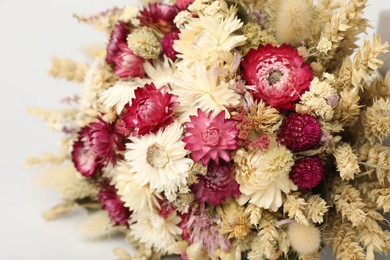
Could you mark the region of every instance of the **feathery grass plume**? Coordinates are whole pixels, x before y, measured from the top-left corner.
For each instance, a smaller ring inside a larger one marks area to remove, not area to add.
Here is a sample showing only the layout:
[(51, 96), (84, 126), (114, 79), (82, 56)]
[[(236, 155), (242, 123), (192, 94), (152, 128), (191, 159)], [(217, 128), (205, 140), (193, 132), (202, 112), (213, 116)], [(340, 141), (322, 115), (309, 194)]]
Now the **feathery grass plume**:
[(378, 223), (385, 220), (384, 216), (378, 212), (374, 210), (368, 210), (366, 219), (362, 225), (358, 229), (359, 234), (360, 242), (365, 246), (366, 250), (367, 259), (374, 259), (374, 251), (379, 252), (386, 255), (390, 248), (389, 231), (384, 231)]
[(376, 70), (383, 65), (383, 61), (377, 58), (382, 54), (388, 52), (389, 43), (384, 43), (382, 44), (380, 35), (374, 35), (372, 41), (365, 40), (363, 46), (359, 48), (353, 60), (352, 67), (352, 75), (351, 82), (354, 87), (358, 87), (363, 90), (365, 82), (370, 82), (372, 81), (371, 77)]
[(329, 216), (329, 220), (325, 226), (323, 234), (325, 243), (331, 245), (333, 251), (336, 255), (336, 258), (341, 260), (348, 259), (364, 260), (365, 256), (364, 249), (360, 246), (359, 242), (359, 238), (357, 230), (353, 228), (349, 222), (344, 222), (339, 214), (334, 213)]
[(312, 20), (312, 11), (313, 5), (312, 0), (285, 0), (279, 1), (279, 5), (277, 8), (277, 15), (275, 18), (276, 40), (277, 38), (278, 43), (287, 43), (295, 46), (299, 45), (303, 42), (310, 36), (310, 32), (308, 29)]
[(373, 101), (375, 102), (363, 112), (361, 116), (361, 123), (363, 127), (364, 131), (364, 135), (367, 140), (372, 144), (378, 141), (381, 143), (385, 140), (386, 137), (390, 135), (390, 98), (382, 99), (384, 98), (380, 98)]
[(33, 108), (29, 108), (28, 111), (33, 115), (38, 117), (47, 122), (50, 129), (60, 132), (65, 130), (68, 125), (72, 126), (75, 122), (77, 117), (78, 111), (78, 109), (71, 108), (69, 109), (65, 109), (53, 110), (47, 109)]
[(288, 227), (287, 234), (292, 248), (297, 252), (301, 259), (312, 259), (316, 255), (317, 255), (320, 249), (321, 239), (321, 234), (319, 229), (312, 224), (306, 225), (296, 222), (291, 222)]
[[(326, 23), (321, 36), (320, 41), (323, 40), (330, 41), (332, 44), (331, 49), (326, 53), (319, 52), (321, 63), (326, 66), (334, 59), (343, 59), (345, 55), (339, 57), (335, 54), (345, 47), (347, 49), (343, 51), (346, 55), (354, 45), (350, 45), (355, 41), (355, 36), (365, 31), (365, 30), (368, 25), (368, 20), (363, 18), (363, 11), (366, 6), (367, 0), (351, 0), (347, 2), (343, 2), (340, 8), (335, 12), (333, 14), (330, 20)], [(335, 63), (334, 66), (336, 69), (339, 64)], [(343, 40), (349, 43), (344, 45)]]
[(57, 219), (62, 216), (65, 215), (70, 212), (74, 208), (75, 204), (71, 202), (67, 202), (60, 204), (44, 212), (43, 213), (42, 215), (44, 219), (48, 221)]
[(61, 153), (57, 155), (56, 155), (52, 153), (46, 152), (44, 153), (43, 153), (39, 156), (32, 156), (28, 157), (26, 161), (26, 165), (27, 167), (35, 165), (55, 164), (59, 165), (60, 164), (61, 164), (67, 159), (71, 156), (70, 155), (66, 153)]
[(325, 214), (328, 212), (328, 207), (326, 204), (326, 200), (322, 199), (320, 195), (310, 195), (307, 200), (307, 212), (306, 214), (308, 219), (309, 219), (314, 223), (323, 223)]
[(254, 226), (257, 226), (262, 217), (263, 209), (253, 204), (250, 204), (246, 207), (245, 212), (250, 214), (249, 215), (250, 224)]
[(247, 236), (250, 231), (250, 224), (249, 213), (245, 211), (244, 207), (233, 201), (224, 204), (216, 209), (221, 218), (220, 229), (221, 234), (227, 234), (229, 239), (234, 238), (241, 240)]
[(355, 227), (362, 225), (366, 219), (367, 215), (364, 210), (366, 206), (362, 199), (360, 191), (358, 190), (350, 184), (346, 182), (342, 181), (336, 179), (332, 186), (332, 195), (336, 210), (342, 215), (343, 219), (348, 219), (352, 224)]
[(308, 226), (309, 226), (309, 222), (305, 214), (305, 209), (306, 211), (307, 204), (305, 201), (305, 199), (300, 197), (302, 195), (298, 192), (293, 192), (295, 193), (287, 194), (286, 196), (286, 200), (284, 201), (283, 208), (284, 213), (287, 213), (289, 218), (294, 220), (303, 225)]
[(152, 29), (145, 27), (141, 27), (132, 31), (127, 37), (127, 42), (130, 49), (138, 56), (147, 59), (151, 59), (158, 58), (161, 52), (161, 47), (160, 40), (156, 36)]
[(121, 16), (125, 9), (123, 8), (114, 7), (114, 8), (92, 15), (84, 15), (74, 14), (74, 16), (78, 21), (79, 22), (84, 23), (91, 26), (100, 31), (106, 32), (108, 35), (111, 32), (115, 25), (121, 17)]
[(88, 65), (84, 63), (80, 63), (69, 59), (61, 59), (53, 56), (51, 66), (49, 73), (50, 75), (56, 78), (65, 79), (69, 81), (83, 82), (86, 72), (88, 69)]
[(280, 240), (280, 236), (279, 231), (276, 224), (277, 221), (274, 215), (265, 210), (261, 219), (259, 223), (259, 232), (255, 238), (254, 238), (251, 246), (251, 250), (248, 254), (248, 259), (250, 260), (261, 259), (265, 258), (269, 259), (277, 253), (278, 244)]
[(126, 226), (115, 226), (111, 220), (109, 216), (107, 211), (103, 210), (100, 210), (96, 212), (89, 215), (87, 220), (86, 220), (82, 229), (82, 235), (86, 238), (90, 240), (95, 240), (107, 237), (114, 235), (118, 233), (122, 233), (126, 232)]
[(353, 125), (358, 119), (360, 112), (360, 108), (363, 107), (359, 104), (360, 98), (359, 94), (359, 90), (356, 86), (355, 88), (345, 89), (342, 90), (339, 94), (340, 94), (340, 98), (338, 106), (335, 109), (335, 118), (346, 127), (349, 126)]
[(334, 156), (336, 160), (337, 165), (337, 169), (339, 172), (342, 180), (352, 180), (356, 177), (354, 176), (360, 173), (360, 168), (358, 163), (358, 159), (357, 155), (353, 152), (351, 146), (347, 143), (343, 143), (335, 148), (334, 152)]
[(99, 189), (96, 184), (87, 179), (83, 177), (79, 174), (71, 163), (66, 163), (57, 166), (53, 166), (46, 170), (38, 179), (38, 183), (42, 186), (48, 188), (53, 188), (58, 190), (61, 194), (64, 200), (69, 201), (74, 201), (78, 199), (91, 198), (96, 198), (99, 191)]

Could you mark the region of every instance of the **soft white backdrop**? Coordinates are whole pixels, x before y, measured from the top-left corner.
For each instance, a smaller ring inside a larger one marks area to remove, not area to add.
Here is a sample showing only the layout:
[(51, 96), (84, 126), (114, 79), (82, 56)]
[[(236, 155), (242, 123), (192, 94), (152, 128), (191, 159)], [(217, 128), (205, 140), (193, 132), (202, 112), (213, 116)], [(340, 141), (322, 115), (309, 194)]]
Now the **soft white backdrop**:
[[(52, 55), (79, 60), (87, 59), (82, 53), (82, 47), (104, 41), (104, 35), (83, 24), (79, 24), (72, 17), (72, 13), (91, 14), (116, 5), (135, 4), (136, 0), (27, 0), (0, 0), (0, 87), (1, 91), (0, 98), (0, 145), (1, 174), (0, 199), (0, 259), (11, 260), (34, 259), (55, 259), (59, 260), (78, 259), (85, 260), (114, 259), (111, 249), (118, 246), (127, 246), (121, 239), (93, 242), (84, 241), (79, 231), (85, 216), (82, 211), (61, 220), (47, 223), (41, 217), (41, 212), (60, 202), (60, 198), (54, 191), (42, 190), (35, 185), (37, 170), (23, 170), (24, 161), (27, 156), (46, 151), (55, 151), (60, 135), (49, 131), (44, 123), (27, 113), (26, 107), (58, 108), (60, 99), (78, 92), (80, 86), (50, 78), (47, 73)], [(387, 14), (381, 17), (390, 17), (390, 0), (370, 0), (367, 14), (373, 25), (377, 26), (380, 12), (387, 9)], [(389, 21), (384, 21), (380, 27), (385, 34), (390, 35), (387, 29)], [(332, 258), (329, 252), (322, 257), (326, 259)], [(386, 39), (390, 42), (390, 36)]]

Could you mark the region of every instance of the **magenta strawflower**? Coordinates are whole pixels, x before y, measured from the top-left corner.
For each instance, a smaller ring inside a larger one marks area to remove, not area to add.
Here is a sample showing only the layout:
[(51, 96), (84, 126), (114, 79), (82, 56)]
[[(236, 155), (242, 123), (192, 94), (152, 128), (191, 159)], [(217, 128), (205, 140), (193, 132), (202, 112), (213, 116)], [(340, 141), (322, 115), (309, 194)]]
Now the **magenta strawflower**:
[(98, 199), (101, 204), (103, 209), (107, 210), (110, 217), (116, 225), (128, 225), (128, 221), (130, 217), (131, 213), (128, 208), (125, 207), (124, 204), (117, 195), (117, 191), (114, 187), (109, 184), (108, 180), (101, 183), (101, 189), (98, 194)]
[(180, 11), (178, 7), (172, 5), (160, 3), (149, 3), (148, 7), (141, 10), (138, 17), (140, 22), (142, 26), (146, 26), (154, 29), (159, 30), (164, 33), (169, 32), (176, 28), (176, 27), (173, 21), (179, 11)]
[(312, 157), (306, 157), (296, 160), (291, 172), (290, 173), (290, 178), (293, 182), (293, 183), (297, 185), (299, 189), (310, 190), (317, 186), (321, 182), (325, 175), (325, 170), (324, 165), (319, 157), (314, 156)]
[(208, 163), (207, 175), (198, 175), (198, 182), (192, 188), (195, 195), (196, 200), (202, 203), (208, 202), (214, 206), (221, 204), (225, 200), (232, 198), (237, 198), (240, 196), (239, 185), (233, 176), (235, 175), (234, 166), (226, 163), (222, 163), (218, 165), (213, 162)]
[(163, 38), (161, 43), (162, 49), (163, 54), (164, 54), (169, 58), (174, 61), (176, 60), (177, 56), (178, 53), (174, 50), (173, 45), (174, 45), (174, 41), (179, 39), (179, 32), (178, 30), (174, 30), (165, 34)]
[(145, 74), (143, 65), (144, 59), (138, 56), (129, 48), (127, 43), (122, 43), (122, 42), (117, 45), (118, 49), (116, 55), (113, 59), (115, 66), (114, 74), (121, 78), (131, 78), (138, 77), (143, 78)]
[(175, 5), (182, 10), (187, 9), (188, 6), (194, 2), (194, 0), (176, 0)]
[(203, 165), (207, 165), (211, 158), (213, 160), (218, 164), (220, 158), (229, 163), (231, 158), (230, 151), (235, 150), (237, 147), (236, 137), (238, 133), (235, 122), (230, 119), (225, 119), (225, 112), (223, 111), (216, 115), (211, 112), (206, 116), (202, 110), (198, 109), (198, 116), (190, 116), (190, 122), (185, 123), (187, 130), (184, 136), (183, 140), (186, 144), (185, 149), (192, 151), (191, 156), (194, 161), (201, 161)]
[(317, 146), (321, 139), (321, 126), (319, 122), (315, 117), (310, 115), (304, 114), (293, 113), (286, 117), (284, 121), (280, 131), (278, 135), (278, 141), (292, 151), (297, 152), (311, 149)]
[(309, 63), (305, 63), (296, 49), (289, 45), (283, 44), (279, 47), (268, 44), (264, 46), (260, 45), (257, 49), (250, 50), (241, 63), (243, 69), (242, 76), (246, 81), (247, 85), (252, 85), (256, 88), (250, 91), (253, 96), (256, 100), (263, 100), (270, 106), (280, 109), (287, 109), (294, 110), (294, 104), (305, 91), (309, 89), (310, 83), (313, 78)]
[(125, 22), (121, 21), (119, 21), (115, 26), (111, 34), (109, 42), (107, 46), (106, 62), (111, 65), (115, 64), (114, 60), (120, 50), (119, 49), (119, 43), (127, 43), (126, 39), (128, 35), (130, 32), (130, 27)]
[(153, 83), (150, 84), (147, 84), (143, 87), (137, 88), (134, 92), (135, 96), (132, 100), (132, 103), (125, 106), (126, 111), (122, 117), (123, 121), (126, 123), (127, 127), (133, 129), (133, 135), (144, 135), (150, 132), (155, 132), (159, 129), (167, 126), (176, 120), (176, 116), (172, 110), (180, 103), (176, 102), (177, 96), (168, 93), (165, 87), (157, 89)]

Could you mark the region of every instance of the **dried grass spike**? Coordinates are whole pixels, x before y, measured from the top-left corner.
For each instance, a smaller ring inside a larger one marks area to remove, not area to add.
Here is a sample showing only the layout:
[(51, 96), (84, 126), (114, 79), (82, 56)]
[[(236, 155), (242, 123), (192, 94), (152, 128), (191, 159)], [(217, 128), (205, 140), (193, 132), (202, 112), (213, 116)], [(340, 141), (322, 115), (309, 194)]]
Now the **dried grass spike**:
[(84, 63), (81, 63), (77, 62), (67, 59), (62, 59), (55, 57), (53, 57), (51, 67), (49, 71), (50, 75), (56, 78), (65, 79), (69, 81), (71, 81), (82, 82), (88, 69), (88, 65)]
[(92, 26), (97, 29), (97, 30), (102, 31), (109, 33), (113, 28), (117, 22), (120, 18), (123, 12), (123, 8), (118, 8), (116, 7), (99, 13), (94, 15), (86, 16), (82, 15), (74, 14), (74, 16), (78, 21)]
[(346, 143), (343, 144), (338, 146), (334, 151), (334, 155), (336, 159), (337, 164), (337, 168), (340, 173), (341, 178), (344, 180), (352, 180), (354, 179), (356, 174), (360, 173), (360, 168), (358, 163), (358, 159), (357, 155), (354, 154), (350, 145)]

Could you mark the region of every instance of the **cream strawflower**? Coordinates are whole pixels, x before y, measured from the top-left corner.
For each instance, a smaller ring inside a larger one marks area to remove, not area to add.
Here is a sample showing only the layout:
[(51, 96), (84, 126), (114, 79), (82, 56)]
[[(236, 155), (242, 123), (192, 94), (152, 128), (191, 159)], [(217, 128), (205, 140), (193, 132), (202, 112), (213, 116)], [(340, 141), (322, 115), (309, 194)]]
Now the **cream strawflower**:
[(186, 184), (186, 178), (188, 175), (190, 167), (193, 161), (185, 156), (190, 152), (184, 149), (185, 143), (181, 141), (183, 129), (179, 123), (175, 122), (163, 130), (161, 129), (155, 134), (149, 134), (139, 138), (135, 137), (130, 137), (131, 143), (127, 143), (127, 151), (124, 157), (134, 173), (135, 180), (142, 185), (149, 184), (152, 191), (163, 192), (170, 194), (175, 193), (181, 186)]
[(110, 172), (107, 176), (111, 178), (114, 185), (118, 192), (117, 192), (121, 199), (125, 203), (124, 205), (134, 212), (152, 211), (152, 210), (160, 207), (157, 198), (162, 199), (160, 195), (150, 191), (149, 185), (142, 185), (135, 180), (134, 175), (135, 174), (128, 165), (124, 162), (119, 162)]
[(147, 247), (153, 247), (157, 251), (162, 253), (166, 253), (168, 248), (181, 238), (179, 235), (183, 232), (177, 225), (181, 222), (181, 218), (174, 211), (165, 219), (155, 211), (139, 213), (132, 214), (131, 218), (130, 229), (130, 233), (134, 238), (138, 240), (142, 243), (145, 243)]
[(178, 65), (178, 72), (173, 80), (172, 89), (173, 94), (178, 96), (179, 105), (176, 109), (179, 115), (179, 120), (183, 122), (188, 120), (190, 115), (196, 115), (198, 108), (207, 114), (211, 111), (218, 113), (221, 111), (225, 111), (226, 117), (231, 117), (226, 107), (239, 105), (241, 101), (241, 96), (229, 87), (229, 83), (219, 80), (217, 75), (213, 71), (206, 68), (205, 62), (196, 62), (191, 69), (181, 64)]
[(217, 64), (223, 61), (226, 54), (236, 47), (240, 46), (245, 43), (246, 39), (244, 35), (235, 34), (234, 32), (241, 28), (243, 24), (235, 15), (231, 15), (221, 21), (214, 17), (210, 16), (201, 16), (188, 22), (179, 35), (180, 39), (175, 41), (174, 48), (178, 53), (177, 57), (182, 58), (184, 63), (187, 65), (194, 63), (196, 61), (205, 60), (207, 65)]
[(103, 105), (103, 106), (108, 112), (111, 108), (115, 109), (116, 113), (119, 115), (122, 111), (125, 105), (132, 102), (131, 101), (134, 96), (134, 90), (145, 85), (145, 84), (149, 82), (148, 80), (140, 79), (136, 78), (131, 80), (122, 80), (117, 82), (114, 86), (109, 88), (103, 92), (99, 96), (99, 103)]
[(147, 61), (144, 64), (144, 69), (147, 75), (151, 80), (157, 88), (163, 87), (172, 82), (172, 77), (175, 71), (175, 68), (166, 56), (164, 56), (164, 61), (158, 60), (156, 59), (151, 62)]
[(291, 181), (289, 178), (289, 173), (294, 163), (293, 154), (283, 146), (279, 146), (274, 143), (267, 151), (257, 150), (252, 150), (248, 152), (242, 149), (238, 150), (234, 158), (236, 165), (236, 179), (240, 186), (240, 191), (242, 194), (238, 201), (242, 205), (248, 202), (262, 208), (268, 209), (275, 212), (282, 204), (282, 192), (287, 194), (292, 190), (296, 190), (297, 188)]

